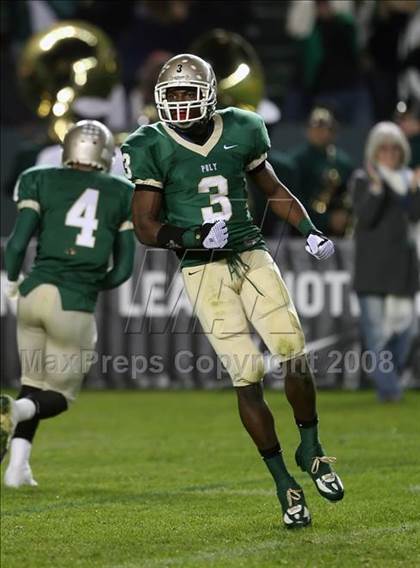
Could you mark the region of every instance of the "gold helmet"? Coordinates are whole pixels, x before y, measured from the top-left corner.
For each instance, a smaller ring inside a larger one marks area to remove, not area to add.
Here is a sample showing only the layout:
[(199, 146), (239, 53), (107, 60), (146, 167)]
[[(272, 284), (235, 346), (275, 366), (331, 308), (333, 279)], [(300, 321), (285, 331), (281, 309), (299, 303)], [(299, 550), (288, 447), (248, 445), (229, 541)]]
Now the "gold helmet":
[(69, 129), (64, 138), (62, 160), (63, 165), (72, 167), (79, 165), (88, 166), (95, 169), (107, 171), (111, 169), (115, 148), (115, 144), (113, 136), (111, 132), (105, 125), (98, 121), (92, 120), (83, 120), (78, 122)]
[(107, 35), (95, 26), (82, 21), (61, 21), (49, 28), (31, 37), (25, 46), (19, 61), (17, 73), (23, 96), (29, 107), (33, 109), (40, 118), (50, 118), (52, 124), (51, 135), (62, 140), (64, 134), (72, 120), (71, 107), (79, 96), (107, 98), (118, 80), (119, 75), (116, 51)]
[[(181, 128), (189, 128), (192, 124), (209, 119), (216, 109), (216, 79), (213, 70), (209, 64), (199, 57), (189, 54), (180, 54), (172, 58), (164, 64), (160, 72), (155, 88), (155, 101), (159, 116), (161, 121), (173, 124)], [(184, 101), (168, 101), (167, 93), (169, 88), (188, 88), (195, 89), (194, 98)]]
[(216, 76), (218, 87), (218, 100), (220, 107), (235, 106), (243, 109), (255, 111), (264, 94), (264, 77), (261, 63), (253, 47), (243, 38), (238, 34), (220, 29), (215, 29), (199, 37), (193, 44), (191, 48), (192, 52), (208, 61), (213, 68)]

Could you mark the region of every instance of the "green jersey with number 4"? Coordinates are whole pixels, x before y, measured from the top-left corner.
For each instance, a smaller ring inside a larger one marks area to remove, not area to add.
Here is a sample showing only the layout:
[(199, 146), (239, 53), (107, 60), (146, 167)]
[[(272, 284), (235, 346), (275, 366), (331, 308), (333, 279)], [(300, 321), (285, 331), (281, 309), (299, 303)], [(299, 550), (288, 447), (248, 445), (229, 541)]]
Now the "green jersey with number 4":
[[(163, 192), (163, 221), (180, 227), (191, 228), (222, 219), (228, 223), (229, 239), (224, 251), (232, 250), (236, 252), (266, 247), (259, 228), (254, 224), (247, 204), (246, 172), (255, 168), (265, 160), (270, 143), (266, 128), (260, 116), (254, 113), (233, 108), (229, 108), (215, 112), (213, 132), (203, 146), (193, 143), (162, 122), (140, 127), (122, 145), (123, 158), (127, 176), (133, 183), (148, 186), (150, 190)], [(182, 266), (198, 265), (211, 259), (208, 252), (203, 251), (182, 257)]]
[(117, 231), (131, 230), (131, 202), (133, 187), (126, 179), (97, 171), (83, 171), (71, 168), (51, 167), (35, 167), (27, 170), (21, 175), (16, 186), (14, 198), (19, 209), (30, 208), (36, 211), (40, 217), (40, 227), (36, 257), (32, 270), (20, 287), (20, 293), (25, 296), (35, 287), (44, 283), (51, 283), (59, 288), (64, 310), (94, 311), (97, 295), (101, 288), (101, 282), (106, 274)]

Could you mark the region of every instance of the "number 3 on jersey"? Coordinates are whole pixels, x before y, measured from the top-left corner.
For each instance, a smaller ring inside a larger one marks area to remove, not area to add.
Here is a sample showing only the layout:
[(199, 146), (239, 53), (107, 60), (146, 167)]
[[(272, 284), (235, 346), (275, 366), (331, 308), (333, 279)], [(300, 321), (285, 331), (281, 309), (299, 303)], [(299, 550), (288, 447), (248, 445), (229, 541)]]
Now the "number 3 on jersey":
[[(223, 220), (227, 221), (232, 215), (232, 206), (227, 196), (228, 194), (228, 182), (226, 178), (220, 175), (202, 178), (198, 185), (198, 193), (209, 193), (212, 188), (217, 188), (217, 193), (210, 194), (210, 206), (201, 208), (202, 215), (204, 223), (212, 223), (219, 220)], [(214, 211), (213, 205), (219, 205), (222, 209), (218, 211)]]
[(99, 191), (94, 189), (86, 189), (68, 211), (65, 220), (65, 226), (79, 227), (81, 230), (76, 237), (76, 245), (92, 248), (95, 246), (95, 242), (94, 231), (96, 231), (98, 227), (98, 220), (96, 217), (99, 195)]

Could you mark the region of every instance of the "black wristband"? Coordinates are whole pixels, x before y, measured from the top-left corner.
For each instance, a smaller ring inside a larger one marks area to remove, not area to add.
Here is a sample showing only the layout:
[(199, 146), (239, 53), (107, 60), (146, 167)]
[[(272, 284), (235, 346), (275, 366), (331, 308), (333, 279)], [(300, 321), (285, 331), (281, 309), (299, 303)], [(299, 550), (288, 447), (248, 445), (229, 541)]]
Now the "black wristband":
[(157, 243), (161, 248), (176, 249), (180, 249), (184, 248), (183, 239), (183, 235), (187, 229), (168, 224), (164, 224), (160, 229), (157, 235)]
[(160, 229), (157, 235), (157, 243), (161, 248), (176, 249), (185, 249), (202, 248), (203, 244), (203, 240), (207, 237), (214, 223), (206, 223), (201, 226), (194, 228), (187, 229), (178, 227), (170, 224), (164, 224)]
[(185, 248), (191, 249), (192, 248), (199, 248), (203, 247), (203, 241), (208, 235), (210, 231), (214, 225), (214, 223), (206, 223), (202, 225), (202, 226), (190, 229), (185, 232), (183, 236), (183, 241)]

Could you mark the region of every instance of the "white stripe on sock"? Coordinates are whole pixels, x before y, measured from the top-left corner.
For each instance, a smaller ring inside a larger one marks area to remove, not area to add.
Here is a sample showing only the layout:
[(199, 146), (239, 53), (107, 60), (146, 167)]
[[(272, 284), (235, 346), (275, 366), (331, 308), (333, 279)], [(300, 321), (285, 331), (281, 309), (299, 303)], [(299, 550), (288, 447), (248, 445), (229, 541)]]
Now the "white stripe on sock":
[(23, 398), (15, 401), (15, 405), (17, 422), (25, 421), (31, 419), (35, 415), (36, 409), (36, 405), (31, 399), (27, 398)]

